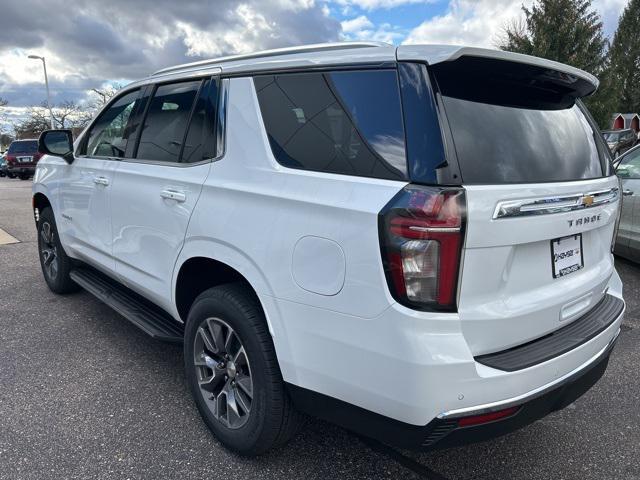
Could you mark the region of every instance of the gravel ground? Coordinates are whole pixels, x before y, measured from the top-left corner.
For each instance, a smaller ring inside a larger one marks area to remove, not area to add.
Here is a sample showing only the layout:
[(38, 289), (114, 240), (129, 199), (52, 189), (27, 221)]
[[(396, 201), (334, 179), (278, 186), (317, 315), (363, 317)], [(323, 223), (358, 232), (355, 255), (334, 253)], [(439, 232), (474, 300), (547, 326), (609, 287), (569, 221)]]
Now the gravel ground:
[(568, 408), (510, 435), (485, 443), (427, 454), (404, 452), (402, 457), (369, 446), (351, 433), (318, 420), (310, 420), (304, 431), (289, 445), (257, 459), (243, 459), (223, 449), (202, 423), (185, 385), (180, 348), (151, 340), (118, 315), (85, 292), (63, 297), (52, 294), (44, 284), (37, 258), (34, 226), (30, 208), (30, 182), (1, 178), (0, 183), (0, 227), (22, 242), (0, 247), (0, 479), (178, 478), (295, 479), (443, 478), (453, 479), (640, 479), (640, 300), (640, 266), (618, 259), (617, 266), (625, 284), (625, 294), (628, 305), (624, 328), (604, 378), (590, 391)]

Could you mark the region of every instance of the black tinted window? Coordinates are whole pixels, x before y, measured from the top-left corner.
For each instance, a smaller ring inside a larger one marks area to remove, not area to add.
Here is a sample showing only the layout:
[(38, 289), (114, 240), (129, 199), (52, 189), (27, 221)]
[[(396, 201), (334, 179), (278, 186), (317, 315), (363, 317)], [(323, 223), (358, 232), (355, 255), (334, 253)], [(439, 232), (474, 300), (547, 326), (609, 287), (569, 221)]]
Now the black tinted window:
[(136, 90), (128, 93), (119, 98), (109, 106), (105, 112), (103, 112), (93, 125), (88, 135), (86, 154), (92, 156), (124, 157), (129, 137), (135, 132), (130, 123), (140, 91)]
[(192, 107), (202, 81), (197, 81), (158, 86), (150, 102), (142, 130), (136, 157), (140, 159), (171, 162), (178, 162), (181, 151)]
[(395, 70), (371, 70), (322, 73), (285, 74), (272, 76), (262, 76), (254, 78), (262, 113), (272, 150), (278, 162), (288, 167), (327, 172), (390, 179), (406, 179), (405, 144), (397, 76)]
[(35, 153), (37, 150), (37, 141), (16, 141), (12, 142), (8, 150), (9, 153)]
[(557, 110), (540, 110), (502, 106), (445, 97), (444, 102), (452, 133), (464, 183), (529, 183), (589, 179), (603, 176), (603, 169), (595, 132), (578, 106)]
[(213, 80), (207, 80), (203, 86), (195, 106), (189, 127), (181, 161), (191, 163), (200, 161), (216, 157), (215, 145), (216, 133), (216, 110), (218, 98), (218, 82)]

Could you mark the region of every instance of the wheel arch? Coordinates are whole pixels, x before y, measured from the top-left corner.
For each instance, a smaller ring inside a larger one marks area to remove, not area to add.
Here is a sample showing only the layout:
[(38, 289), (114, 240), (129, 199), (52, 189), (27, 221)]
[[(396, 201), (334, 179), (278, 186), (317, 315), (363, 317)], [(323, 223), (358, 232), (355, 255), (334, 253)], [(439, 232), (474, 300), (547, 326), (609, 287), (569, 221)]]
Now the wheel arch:
[(174, 270), (172, 290), (175, 309), (179, 319), (186, 322), (189, 309), (195, 299), (200, 293), (215, 286), (233, 282), (241, 282), (254, 294), (262, 307), (270, 331), (273, 336), (272, 320), (275, 315), (274, 309), (265, 305), (273, 295), (264, 276), (255, 263), (244, 254), (232, 246), (206, 239), (199, 239), (186, 243), (178, 259)]
[(44, 208), (49, 207), (53, 209), (52, 203), (49, 199), (46, 194), (40, 191), (36, 191), (32, 197), (32, 208), (33, 208), (36, 221), (38, 220), (38, 215)]

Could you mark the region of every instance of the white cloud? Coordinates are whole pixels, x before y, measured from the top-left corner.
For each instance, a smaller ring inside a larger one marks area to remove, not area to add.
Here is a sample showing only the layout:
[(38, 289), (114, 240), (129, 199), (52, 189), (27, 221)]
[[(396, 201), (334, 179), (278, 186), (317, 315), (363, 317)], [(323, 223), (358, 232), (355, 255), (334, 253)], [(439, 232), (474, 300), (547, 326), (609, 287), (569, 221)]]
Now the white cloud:
[(363, 30), (373, 28), (373, 23), (365, 16), (363, 15), (356, 18), (350, 20), (346, 20), (341, 22), (342, 31), (347, 34), (353, 34)]
[(179, 22), (175, 25), (184, 37), (184, 43), (187, 47), (187, 56), (215, 56), (230, 51), (237, 53), (243, 53), (258, 50), (265, 37), (278, 37), (275, 30), (276, 24), (267, 20), (264, 16), (245, 4), (239, 4), (235, 10), (234, 14), (238, 20), (235, 28), (213, 31), (200, 29), (191, 24), (184, 22)]
[(399, 28), (387, 23), (385, 23), (375, 26), (366, 16), (362, 15), (353, 19), (341, 22), (342, 32), (342, 40), (349, 40), (376, 41), (390, 43), (394, 43), (404, 38), (406, 32)]
[(382, 8), (385, 9), (389, 9), (408, 4), (429, 3), (433, 3), (438, 0), (335, 0), (335, 3), (345, 6), (345, 8), (352, 7), (357, 7), (363, 10), (373, 10)]
[(403, 43), (408, 44), (462, 44), (471, 46), (490, 47), (495, 47), (505, 27), (515, 19), (522, 17), (521, 5), (531, 5), (532, 0), (452, 0), (447, 13), (427, 20), (411, 31)]
[[(446, 13), (427, 20), (411, 31), (403, 43), (412, 44), (428, 43), (459, 44), (486, 47), (495, 47), (500, 41), (506, 27), (515, 20), (523, 18), (522, 5), (530, 7), (534, 0), (451, 0)], [(612, 35), (617, 25), (617, 20), (628, 0), (595, 0), (593, 6), (602, 17), (605, 28), (605, 34)]]

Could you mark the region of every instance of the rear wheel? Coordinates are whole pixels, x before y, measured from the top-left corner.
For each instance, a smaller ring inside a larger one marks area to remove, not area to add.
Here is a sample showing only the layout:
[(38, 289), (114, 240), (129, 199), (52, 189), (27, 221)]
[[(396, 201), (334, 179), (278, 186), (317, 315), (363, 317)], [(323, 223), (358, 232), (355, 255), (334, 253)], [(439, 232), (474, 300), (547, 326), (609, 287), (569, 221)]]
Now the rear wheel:
[(8, 178), (14, 179), (17, 176), (13, 173), (7, 173)]
[(275, 446), (282, 445), (297, 432), (302, 417), (294, 410), (283, 383), (271, 337), (268, 331), (263, 313), (257, 299), (242, 284), (227, 284), (207, 290), (196, 299), (189, 313), (185, 333), (185, 346), (184, 359), (187, 379), (197, 406), (206, 424), (218, 439), (228, 448), (245, 455), (257, 455)]
[(19, 176), (20, 180), (28, 180), (30, 179), (30, 175), (26, 174), (22, 174)]
[(64, 294), (79, 290), (79, 286), (70, 278), (69, 274), (73, 266), (73, 262), (71, 258), (67, 256), (60, 242), (53, 213), (51, 207), (46, 207), (39, 213), (38, 230), (38, 243), (39, 257), (44, 277), (47, 284), (52, 291), (59, 294)]

